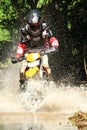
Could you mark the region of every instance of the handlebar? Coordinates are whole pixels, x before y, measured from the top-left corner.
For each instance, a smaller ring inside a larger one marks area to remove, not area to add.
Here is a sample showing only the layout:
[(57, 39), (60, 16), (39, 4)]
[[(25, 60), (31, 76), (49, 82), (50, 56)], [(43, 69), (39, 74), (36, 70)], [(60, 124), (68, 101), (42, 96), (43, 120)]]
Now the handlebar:
[(32, 52), (35, 53), (33, 52), (40, 53), (41, 55), (50, 53), (55, 52), (57, 52), (59, 50), (53, 47), (50, 48), (40, 48), (30, 49), (29, 48), (27, 52), (32, 53)]
[[(50, 48), (46, 49), (48, 48), (42, 48), (36, 49), (38, 48), (34, 49), (28, 49), (28, 51), (26, 52), (31, 53), (35, 53), (33, 52), (38, 53), (40, 53), (42, 55), (56, 52), (59, 50), (57, 49), (52, 47)], [(20, 62), (24, 60), (25, 58), (25, 56), (23, 56), (19, 58), (18, 59), (14, 57), (11, 57), (11, 62), (14, 63)]]

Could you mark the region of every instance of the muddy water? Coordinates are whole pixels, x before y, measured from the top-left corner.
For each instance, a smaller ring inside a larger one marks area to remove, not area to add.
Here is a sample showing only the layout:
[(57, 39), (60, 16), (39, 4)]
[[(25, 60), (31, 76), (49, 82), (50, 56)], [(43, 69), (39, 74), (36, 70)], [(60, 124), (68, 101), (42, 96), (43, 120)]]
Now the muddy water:
[(77, 128), (70, 123), (68, 119), (73, 113), (79, 111), (83, 111), (87, 112), (87, 93), (86, 86), (82, 85), (80, 87), (70, 86), (71, 85), (65, 86), (64, 84), (60, 83), (56, 84), (55, 82), (51, 81), (49, 82), (44, 80), (40, 80), (36, 81), (32, 79), (32, 80), (28, 82), (28, 85), (25, 92), (20, 92), (19, 89), (19, 84), (18, 80), (19, 78), (18, 73), (19, 69), (17, 65), (14, 65), (5, 70), (1, 70), (0, 73), (0, 121), (0, 130), (9, 130), (7, 129), (16, 130), (64, 130), (77, 130)]

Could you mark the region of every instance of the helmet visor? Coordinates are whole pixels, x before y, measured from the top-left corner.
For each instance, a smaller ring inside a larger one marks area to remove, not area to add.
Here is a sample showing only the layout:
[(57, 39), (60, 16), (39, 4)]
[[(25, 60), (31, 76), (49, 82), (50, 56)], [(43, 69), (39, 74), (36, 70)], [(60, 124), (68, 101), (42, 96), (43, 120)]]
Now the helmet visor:
[(38, 19), (37, 15), (33, 14), (31, 15), (30, 15), (29, 19), (29, 23), (36, 24), (37, 23), (39, 18)]

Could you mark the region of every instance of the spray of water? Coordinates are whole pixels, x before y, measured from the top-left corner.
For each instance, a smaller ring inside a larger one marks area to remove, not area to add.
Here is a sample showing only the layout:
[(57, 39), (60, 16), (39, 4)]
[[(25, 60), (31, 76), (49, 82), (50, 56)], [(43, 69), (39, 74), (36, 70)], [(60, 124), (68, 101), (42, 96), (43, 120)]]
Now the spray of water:
[(84, 85), (80, 86), (82, 87), (77, 87), (73, 86), (73, 87), (69, 85), (65, 85), (61, 83), (58, 83), (58, 84), (53, 81), (40, 80), (36, 80), (32, 79), (29, 81), (25, 92), (20, 92), (19, 89), (19, 74), (18, 76), (19, 69), (17, 65), (14, 65), (5, 70), (1, 70), (0, 73), (1, 77), (0, 84), (0, 111), (11, 111), (9, 112), (17, 111), (15, 112), (22, 111), (30, 111), (49, 112), (55, 112), (64, 114), (68, 113), (72, 113), (80, 110), (83, 111), (87, 111), (87, 90), (86, 90)]

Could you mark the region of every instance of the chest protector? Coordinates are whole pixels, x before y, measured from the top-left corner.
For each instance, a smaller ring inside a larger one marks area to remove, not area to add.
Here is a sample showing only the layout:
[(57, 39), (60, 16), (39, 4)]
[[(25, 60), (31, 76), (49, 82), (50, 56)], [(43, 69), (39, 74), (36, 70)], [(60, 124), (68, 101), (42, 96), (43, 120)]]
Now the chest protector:
[(41, 24), (38, 26), (33, 26), (35, 25), (31, 26), (28, 24), (26, 25), (27, 29), (26, 27), (28, 35), (30, 35), (30, 37), (29, 46), (34, 48), (35, 47), (42, 46), (44, 43), (44, 39), (42, 37), (43, 28)]

